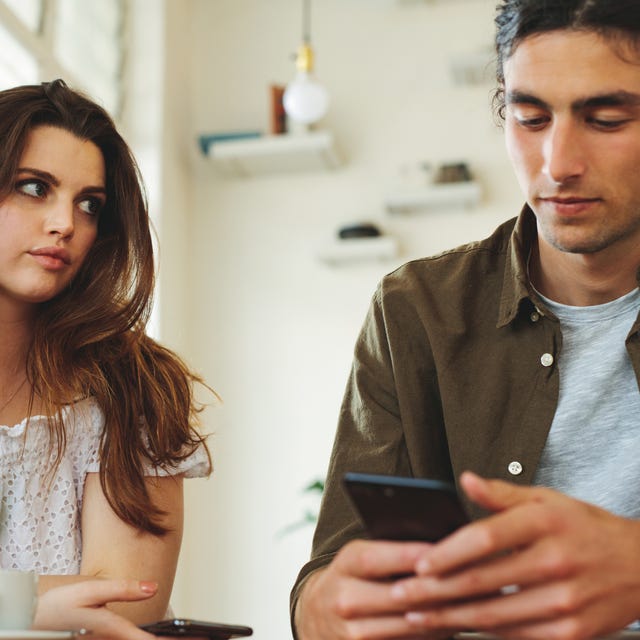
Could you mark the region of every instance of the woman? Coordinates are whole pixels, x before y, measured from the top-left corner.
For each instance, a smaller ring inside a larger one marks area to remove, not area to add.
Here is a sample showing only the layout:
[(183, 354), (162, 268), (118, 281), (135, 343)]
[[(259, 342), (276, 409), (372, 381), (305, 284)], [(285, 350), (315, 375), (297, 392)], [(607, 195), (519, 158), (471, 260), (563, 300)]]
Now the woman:
[(136, 163), (106, 111), (58, 80), (40, 85), (18, 87), (0, 92), (0, 426), (0, 566), (7, 569), (32, 570), (40, 574), (40, 592), (95, 577), (117, 577), (158, 583), (155, 595), (136, 602), (109, 606), (138, 625), (163, 617), (167, 609), (182, 535), (182, 477), (208, 475), (211, 461), (202, 437), (196, 432), (198, 410), (193, 394), (193, 384), (202, 382), (176, 355), (144, 334), (154, 283), (153, 254), (147, 207)]

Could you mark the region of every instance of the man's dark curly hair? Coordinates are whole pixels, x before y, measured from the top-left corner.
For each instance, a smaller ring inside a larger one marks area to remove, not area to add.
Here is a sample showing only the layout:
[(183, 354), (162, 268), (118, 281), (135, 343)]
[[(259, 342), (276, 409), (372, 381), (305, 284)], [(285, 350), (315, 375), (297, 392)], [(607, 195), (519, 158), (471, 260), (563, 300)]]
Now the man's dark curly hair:
[(640, 51), (640, 0), (501, 0), (497, 7), (495, 22), (496, 27), (495, 46), (497, 57), (497, 87), (493, 98), (494, 111), (500, 120), (504, 120), (504, 64), (523, 40), (532, 35), (558, 30), (571, 30), (595, 32), (615, 42), (619, 42), (632, 47)]

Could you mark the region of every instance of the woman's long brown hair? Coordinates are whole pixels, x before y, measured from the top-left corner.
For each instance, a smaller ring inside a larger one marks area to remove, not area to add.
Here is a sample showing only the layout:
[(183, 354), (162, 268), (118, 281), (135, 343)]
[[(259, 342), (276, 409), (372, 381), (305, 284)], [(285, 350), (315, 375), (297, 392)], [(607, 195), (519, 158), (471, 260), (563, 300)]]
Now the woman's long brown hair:
[(106, 110), (58, 80), (48, 83), (18, 87), (0, 92), (0, 202), (11, 192), (29, 131), (40, 125), (59, 127), (98, 146), (104, 156), (107, 195), (105, 208), (100, 214), (97, 239), (76, 277), (65, 291), (40, 307), (27, 360), (27, 372), (33, 389), (31, 403), (37, 394), (48, 414), (59, 461), (66, 444), (60, 409), (71, 399), (94, 396), (105, 415), (105, 424), (100, 447), (100, 481), (110, 505), (122, 520), (137, 528), (158, 535), (166, 532), (161, 523), (163, 512), (154, 505), (145, 487), (145, 467), (152, 466), (170, 469), (190, 455), (198, 446), (207, 446), (197, 430), (199, 406), (194, 397), (194, 384), (203, 382), (176, 354), (154, 341), (144, 333), (154, 290), (155, 268), (147, 204), (137, 164)]

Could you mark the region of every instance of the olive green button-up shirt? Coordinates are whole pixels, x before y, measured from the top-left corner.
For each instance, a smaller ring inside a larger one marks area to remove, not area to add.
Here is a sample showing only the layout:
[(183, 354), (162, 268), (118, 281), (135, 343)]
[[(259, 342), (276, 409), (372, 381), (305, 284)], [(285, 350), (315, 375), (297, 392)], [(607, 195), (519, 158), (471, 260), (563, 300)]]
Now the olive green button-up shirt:
[[(348, 471), (434, 478), (455, 482), (463, 470), (472, 470), (485, 477), (500, 478), (523, 484), (531, 483), (555, 413), (559, 391), (559, 376), (556, 364), (562, 341), (559, 322), (530, 287), (527, 275), (527, 260), (536, 235), (535, 217), (526, 205), (519, 217), (502, 224), (488, 239), (459, 247), (436, 256), (412, 261), (383, 278), (376, 291), (355, 348), (354, 360), (341, 411), (310, 561), (302, 568), (291, 596), (293, 608), (304, 579), (315, 569), (326, 564), (348, 540), (365, 535), (342, 487), (342, 476)], [(626, 341), (636, 375), (640, 370), (639, 328), (637, 319)], [(481, 515), (477, 507), (466, 504), (472, 517)]]

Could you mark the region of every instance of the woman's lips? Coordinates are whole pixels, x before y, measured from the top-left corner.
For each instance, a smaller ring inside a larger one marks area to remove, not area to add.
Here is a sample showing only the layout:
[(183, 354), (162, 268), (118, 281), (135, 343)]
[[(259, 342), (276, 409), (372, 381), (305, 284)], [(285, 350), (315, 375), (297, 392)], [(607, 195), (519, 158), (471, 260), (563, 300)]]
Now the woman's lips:
[(34, 249), (29, 252), (42, 266), (48, 269), (55, 270), (61, 269), (70, 264), (71, 262), (69, 252), (65, 249), (57, 247), (45, 247)]

